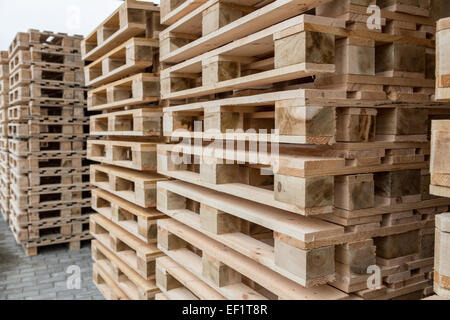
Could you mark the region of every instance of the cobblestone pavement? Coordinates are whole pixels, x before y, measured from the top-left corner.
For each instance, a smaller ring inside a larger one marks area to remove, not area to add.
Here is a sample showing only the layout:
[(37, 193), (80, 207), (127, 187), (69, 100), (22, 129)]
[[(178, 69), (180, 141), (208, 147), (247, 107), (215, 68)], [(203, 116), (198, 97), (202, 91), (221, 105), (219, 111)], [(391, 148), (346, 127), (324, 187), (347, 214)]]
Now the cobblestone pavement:
[[(69, 251), (67, 244), (46, 247), (40, 248), (40, 252), (37, 256), (27, 257), (21, 247), (17, 245), (13, 236), (6, 223), (0, 215), (0, 300), (103, 300), (102, 296), (92, 281), (92, 261), (89, 243), (82, 243), (82, 248), (78, 251)], [(66, 273), (67, 269), (70, 265), (75, 265), (79, 267), (81, 271), (81, 289), (76, 289), (67, 289), (67, 279), (74, 273)]]

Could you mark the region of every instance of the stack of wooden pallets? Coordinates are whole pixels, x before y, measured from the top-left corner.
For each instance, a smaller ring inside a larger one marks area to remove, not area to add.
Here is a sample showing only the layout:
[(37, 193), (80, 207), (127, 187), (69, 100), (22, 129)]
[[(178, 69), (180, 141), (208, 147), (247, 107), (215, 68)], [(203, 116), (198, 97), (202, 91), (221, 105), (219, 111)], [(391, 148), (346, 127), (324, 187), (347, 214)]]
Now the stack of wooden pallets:
[[(431, 161), (430, 166), (431, 176), (430, 193), (437, 196), (450, 197), (450, 185), (449, 181), (450, 169), (450, 121), (446, 120), (436, 120), (432, 122), (431, 145)], [(446, 213), (436, 216), (435, 253), (434, 284), (434, 291), (442, 298), (450, 300), (450, 213)], [(450, 18), (439, 20), (437, 24), (436, 45), (436, 99), (442, 101), (450, 101), (449, 81), (450, 67), (450, 59), (448, 56), (448, 50), (450, 47)]]
[[(210, 0), (206, 1), (161, 1), (161, 22), (169, 26), (160, 33), (161, 97), (167, 102), (163, 112), (163, 134), (182, 144), (158, 144), (158, 172), (179, 181), (157, 182), (158, 209), (172, 218), (158, 221), (158, 247), (168, 256), (156, 259), (157, 283), (163, 293), (157, 298), (296, 299), (338, 299), (351, 298), (374, 299), (419, 298), (432, 293), (434, 215), (448, 210), (449, 200), (430, 196), (428, 192), (430, 143), (428, 137), (431, 118), (450, 118), (449, 105), (434, 103), (434, 27), (433, 8), (429, 1), (314, 1), (280, 0), (269, 2), (254, 1)], [(368, 6), (376, 3), (381, 7), (380, 30), (373, 29)]]
[(9, 155), (8, 148), (7, 125), (8, 121), (7, 112), (8, 114), (9, 72), (9, 66), (8, 51), (0, 51), (0, 185), (0, 210), (6, 222), (9, 220), (9, 202), (10, 198), (9, 183), (9, 168), (8, 161)]
[(89, 229), (90, 199), (89, 169), (86, 159), (85, 147), (88, 130), (88, 119), (85, 115), (86, 104), (85, 95), (87, 90), (84, 85), (80, 47), (81, 36), (71, 36), (64, 34), (30, 29), (27, 33), (18, 33), (9, 47), (9, 100), (7, 132), (8, 137), (10, 193), (10, 226), (18, 243), (22, 245), (28, 255), (37, 255), (39, 247), (62, 243), (69, 243), (69, 249), (79, 249), (80, 241), (90, 239)]
[(155, 283), (155, 258), (162, 255), (156, 244), (156, 220), (165, 216), (156, 210), (156, 182), (166, 179), (156, 173), (156, 143), (161, 141), (162, 114), (159, 105), (160, 88), (159, 83), (159, 7), (150, 2), (127, 0), (86, 38), (82, 42), (82, 55), (86, 64), (85, 70), (86, 84), (94, 89), (88, 91), (88, 110), (103, 112), (90, 118), (90, 134), (99, 139), (88, 141), (87, 152), (88, 159), (102, 163), (90, 166), (91, 182), (97, 189), (93, 191), (92, 206), (99, 214), (91, 216), (90, 230), (95, 239), (92, 243), (92, 255), (95, 262), (93, 269), (94, 281), (106, 299), (152, 299), (159, 290)]

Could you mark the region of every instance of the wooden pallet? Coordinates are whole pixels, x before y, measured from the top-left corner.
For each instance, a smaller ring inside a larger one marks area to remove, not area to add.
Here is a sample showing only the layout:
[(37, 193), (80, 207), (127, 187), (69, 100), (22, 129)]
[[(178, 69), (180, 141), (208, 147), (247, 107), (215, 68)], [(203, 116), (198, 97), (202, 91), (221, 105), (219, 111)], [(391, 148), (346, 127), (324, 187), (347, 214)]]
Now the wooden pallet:
[(56, 86), (52, 84), (42, 83), (43, 84), (33, 83), (28, 86), (19, 86), (9, 91), (9, 101), (10, 105), (25, 104), (29, 103), (31, 101), (51, 101), (64, 103), (65, 101), (69, 101), (73, 103), (84, 103), (85, 99), (84, 97), (86, 89), (78, 87), (74, 87)]
[[(366, 12), (367, 6), (361, 3), (357, 4), (347, 0), (345, 1), (333, 1), (325, 4), (317, 9), (316, 14), (346, 20), (348, 30), (361, 33), (359, 39), (349, 37), (336, 41), (336, 73), (331, 76), (324, 75), (317, 78), (315, 85), (320, 88), (339, 89), (347, 90), (351, 94), (357, 96), (385, 96), (394, 101), (417, 101), (428, 102), (433, 101), (434, 89), (435, 57), (433, 44), (428, 41), (434, 37), (434, 18), (420, 16), (414, 13), (414, 10), (410, 12), (396, 12), (391, 5), (381, 10), (382, 21), (381, 30), (378, 30), (380, 36), (396, 36), (400, 38), (384, 43), (380, 43), (365, 33), (370, 31), (366, 25), (370, 18)], [(406, 43), (398, 40), (407, 38), (411, 40)], [(414, 38), (420, 42), (414, 43)], [(427, 10), (431, 6), (427, 3)]]
[(156, 220), (166, 217), (154, 208), (149, 208), (145, 209), (132, 203), (115, 196), (112, 194), (100, 189), (96, 189), (92, 191), (92, 208), (107, 218), (114, 222), (122, 228), (141, 240), (147, 243), (152, 243), (156, 242)]
[(59, 186), (64, 187), (82, 184), (83, 183), (89, 180), (89, 167), (85, 167), (81, 168), (77, 168), (66, 170), (68, 171), (57, 170), (53, 172), (46, 172), (42, 174), (34, 172), (31, 172), (26, 175), (22, 175), (18, 174), (13, 170), (10, 171), (10, 180), (12, 184), (14, 184), (17, 189), (24, 190), (28, 190), (29, 188), (40, 187), (48, 187)]
[[(287, 220), (286, 227), (293, 228), (295, 220), (297, 227), (304, 228), (319, 220), (310, 218), (304, 219), (297, 215), (290, 216), (286, 211), (279, 211), (263, 206), (256, 205), (250, 201), (227, 196), (223, 194), (177, 181), (178, 182), (158, 182), (158, 209), (167, 215), (225, 245), (290, 279), (299, 283), (305, 283), (302, 275), (297, 275), (303, 268), (297, 265), (292, 255), (295, 252), (317, 254), (322, 250), (312, 251), (301, 249), (296, 242), (297, 249), (289, 251), (291, 258), (283, 262), (284, 256), (276, 252), (283, 249), (283, 245), (288, 243), (278, 242), (273, 245), (273, 238), (283, 241), (289, 238), (294, 238), (299, 235), (299, 231), (293, 231), (293, 235), (289, 236), (280, 235), (288, 231), (281, 225), (284, 216)], [(437, 212), (434, 208), (417, 209), (424, 217), (408, 217), (403, 209), (398, 209), (398, 214), (390, 214), (388, 209), (386, 218), (391, 218), (391, 223), (383, 223), (382, 227), (369, 229), (363, 225), (360, 229), (348, 230), (345, 225), (339, 226), (340, 222), (330, 221), (330, 227), (346, 229), (344, 234), (331, 237), (323, 245), (337, 244), (335, 258), (328, 255), (329, 263), (335, 263), (337, 280), (331, 283), (338, 288), (348, 293), (366, 289), (368, 276), (366, 272), (368, 266), (375, 263), (375, 252), (371, 238), (388, 237), (392, 235), (405, 233), (423, 228), (428, 228), (433, 221), (434, 214), (448, 210), (448, 201), (447, 206), (439, 207)], [(423, 258), (432, 256), (429, 244), (433, 236), (429, 232), (419, 236), (422, 244), (421, 257), (415, 258), (419, 264)], [(399, 265), (396, 269), (382, 267), (382, 276), (392, 278), (396, 272), (405, 277), (405, 271)], [(364, 224), (364, 216), (357, 219), (356, 223)], [(316, 236), (315, 241), (321, 242), (320, 236)], [(428, 220), (426, 224), (420, 223), (424, 220)], [(248, 232), (250, 223), (252, 232)], [(432, 202), (424, 205), (433, 206)], [(390, 296), (395, 293), (391, 289)], [(214, 214), (214, 218), (208, 218)], [(411, 272), (418, 268), (412, 268)]]
[(42, 138), (35, 138), (31, 137), (26, 140), (8, 139), (8, 150), (13, 154), (17, 156), (21, 156), (25, 157), (34, 154), (46, 153), (54, 151), (62, 153), (64, 152), (71, 153), (86, 150), (86, 143), (84, 139), (80, 138), (63, 138), (59, 139), (49, 138), (44, 139)]
[(131, 300), (122, 290), (112, 278), (104, 271), (101, 268), (98, 264), (94, 263), (93, 266), (93, 281), (98, 289), (102, 294), (106, 300)]
[(88, 140), (87, 145), (87, 158), (91, 160), (136, 170), (143, 171), (156, 171), (157, 166), (156, 159), (156, 144), (152, 143), (125, 141), (97, 140)]
[(60, 190), (57, 188), (46, 190), (47, 191), (39, 190), (38, 192), (34, 191), (25, 191), (17, 189), (15, 186), (11, 186), (11, 201), (14, 201), (17, 208), (24, 210), (36, 211), (37, 210), (57, 209), (61, 207), (65, 208), (74, 204), (75, 203), (82, 203), (90, 201), (91, 195), (90, 193), (91, 189), (87, 183), (79, 186)]
[(26, 226), (34, 222), (40, 221), (44, 221), (50, 219), (61, 219), (78, 218), (95, 212), (90, 206), (90, 199), (84, 199), (76, 204), (75, 202), (63, 204), (61, 203), (57, 206), (37, 209), (33, 208), (19, 208), (15, 200), (11, 199), (10, 204), (10, 208), (11, 212), (14, 212), (15, 218), (19, 226)]
[[(21, 244), (27, 256), (34, 256), (38, 254), (40, 247), (52, 246), (62, 244), (68, 244), (68, 250), (79, 250), (81, 246), (82, 241), (90, 241), (92, 238), (88, 231), (83, 233), (78, 235), (64, 236), (61, 235), (57, 236), (52, 236), (44, 237), (38, 240), (35, 240)], [(13, 233), (14, 237), (16, 235)]]
[(312, 288), (306, 288), (291, 281), (286, 278), (208, 237), (172, 219), (158, 220), (158, 247), (173, 260), (213, 288), (226, 298), (232, 300), (277, 299), (329, 299), (344, 299), (347, 295), (338, 290), (326, 285)]
[(34, 82), (44, 82), (54, 84), (60, 84), (68, 86), (82, 86), (84, 83), (84, 74), (81, 68), (73, 67), (47, 67), (31, 65), (29, 69), (25, 68), (19, 68), (9, 76), (9, 87), (12, 89), (18, 86), (28, 85)]
[(225, 297), (212, 288), (204, 282), (168, 257), (161, 257), (156, 259), (156, 283), (158, 287), (167, 298), (167, 300), (225, 300)]
[(91, 165), (91, 184), (109, 192), (117, 196), (132, 202), (144, 208), (156, 207), (156, 182), (165, 180), (166, 178), (154, 173), (141, 172), (109, 165)]
[(8, 136), (15, 138), (42, 137), (45, 139), (54, 138), (73, 137), (85, 135), (87, 131), (88, 121), (80, 119), (76, 120), (53, 117), (47, 117), (40, 120), (28, 120), (28, 123), (8, 123)]
[[(230, 8), (226, 6), (227, 1), (209, 0), (191, 12), (185, 15), (179, 19), (169, 27), (160, 32), (161, 48), (161, 62), (172, 63), (177, 63), (191, 58), (224, 45), (240, 37), (244, 37), (282, 21), (305, 12), (318, 5), (317, 1), (276, 1), (272, 3), (265, 3), (259, 8), (253, 6), (259, 1), (247, 1)], [(224, 18), (219, 18), (225, 10)], [(205, 26), (205, 32), (203, 32), (203, 26)]]
[(10, 45), (8, 50), (9, 58), (11, 58), (15, 53), (18, 50), (28, 49), (33, 46), (43, 46), (57, 50), (66, 49), (79, 50), (81, 40), (84, 38), (80, 35), (75, 35), (71, 36), (67, 34), (63, 33), (56, 33), (49, 31), (41, 31), (34, 29), (29, 29), (28, 32), (19, 32), (13, 40)]
[(162, 129), (162, 113), (160, 109), (146, 108), (134, 109), (103, 114), (92, 116), (90, 118), (90, 135), (97, 136), (131, 136), (160, 137)]
[(154, 244), (147, 244), (129, 233), (116, 225), (108, 219), (102, 216), (102, 215), (90, 215), (90, 231), (97, 241), (110, 250), (119, 259), (126, 264), (144, 278), (148, 280), (154, 278), (155, 270), (155, 259), (163, 254), (161, 253)]
[(81, 69), (83, 66), (79, 53), (73, 53), (73, 49), (65, 50), (53, 50), (46, 47), (36, 46), (26, 50), (19, 50), (15, 55), (10, 58), (9, 66), (11, 75), (15, 73), (20, 68), (30, 68), (31, 65), (34, 65), (46, 68), (58, 68), (65, 67)]
[[(404, 196), (415, 195), (420, 202), (421, 169), (427, 168), (423, 157), (416, 157), (417, 151), (409, 157), (396, 149), (401, 150), (401, 144), (388, 143), (393, 147), (392, 156), (388, 153), (388, 161), (384, 162), (376, 149), (362, 152), (363, 158), (359, 159), (354, 156), (358, 154), (358, 145), (352, 144), (353, 150), (342, 150), (343, 156), (336, 151), (333, 157), (322, 149), (317, 149), (318, 154), (310, 148), (279, 149), (279, 155), (273, 154), (268, 148), (268, 154), (246, 151), (226, 150), (213, 144), (206, 148), (177, 145), (158, 145), (158, 172), (167, 176), (210, 188), (214, 190), (241, 197), (251, 192), (253, 201), (274, 207), (306, 215), (322, 214), (331, 212), (335, 191), (334, 176), (341, 176), (374, 173), (377, 185), (382, 186), (386, 192), (376, 192), (388, 201), (390, 190), (394, 187), (389, 180), (392, 176), (383, 172), (398, 172), (398, 179), (413, 179), (415, 184), (406, 186), (396, 193)], [(347, 156), (352, 157), (356, 162), (344, 160)], [(369, 188), (368, 194), (373, 194), (374, 189)], [(406, 190), (413, 186), (418, 186), (413, 190)], [(402, 145), (408, 149), (408, 144)], [(373, 203), (367, 207), (373, 207)], [(404, 202), (409, 198), (405, 197)]]
[(157, 38), (161, 27), (159, 23), (159, 7), (150, 2), (132, 0), (128, 0), (117, 9), (93, 31), (87, 37), (81, 41), (81, 52), (83, 61), (92, 61), (99, 58), (118, 45), (133, 37)]
[(117, 47), (84, 68), (86, 85), (89, 86), (97, 86), (117, 80), (125, 76), (128, 76), (134, 73), (142, 72), (148, 68), (154, 66), (155, 56), (159, 52), (156, 50), (159, 46), (158, 41), (150, 39), (140, 38), (131, 38), (131, 39)]
[(305, 287), (310, 287), (334, 280), (334, 246), (316, 247), (312, 250), (290, 249), (283, 242), (277, 241), (273, 244), (274, 233), (288, 234), (308, 246), (321, 239), (343, 234), (343, 228), (336, 225), (318, 220), (255, 204), (250, 201), (229, 196), (204, 188), (198, 187), (179, 181), (158, 183), (158, 210), (188, 226), (235, 250), (245, 256)]
[(81, 168), (85, 166), (84, 161), (84, 156), (83, 152), (79, 152), (65, 153), (53, 152), (55, 153), (46, 153), (38, 155), (34, 154), (27, 157), (18, 157), (14, 154), (10, 154), (9, 159), (9, 164), (10, 168), (14, 170), (19, 174), (25, 174), (29, 172), (43, 170), (47, 169), (51, 170), (62, 169), (66, 169)]
[[(332, 144), (336, 142), (369, 142), (382, 141), (405, 142), (427, 142), (429, 110), (418, 105), (387, 106), (377, 108), (369, 101), (363, 108), (361, 101), (348, 99), (345, 91), (309, 90), (289, 90), (271, 93), (194, 103), (163, 108), (163, 131), (165, 136), (173, 138), (182, 138), (214, 140), (237, 140), (274, 143), (307, 144)], [(444, 113), (449, 111), (442, 109)]]
[[(420, 290), (415, 286), (424, 286), (428, 281), (427, 274), (431, 273), (433, 262), (433, 228), (423, 228), (402, 233), (350, 243), (336, 247), (336, 281), (331, 284), (347, 293), (352, 292), (365, 299), (389, 299)], [(376, 265), (381, 268), (382, 285), (376, 289), (368, 289), (367, 281), (371, 275), (367, 273), (367, 266)]]
[(74, 219), (63, 219), (59, 218), (53, 219), (47, 219), (43, 221), (36, 221), (24, 226), (19, 224), (15, 217), (15, 212), (12, 210), (10, 227), (12, 227), (16, 237), (20, 242), (26, 242), (35, 240), (43, 237), (60, 235), (65, 236), (80, 234), (89, 229), (89, 215)]
[(27, 121), (31, 119), (39, 119), (47, 117), (57, 117), (75, 119), (81, 119), (86, 117), (85, 110), (84, 106), (51, 105), (40, 105), (30, 101), (29, 105), (20, 105), (12, 106), (8, 108), (8, 117), (10, 121)]
[(159, 76), (147, 73), (142, 73), (107, 84), (88, 92), (88, 98), (87, 102), (89, 111), (96, 111), (121, 108), (127, 106), (136, 105), (146, 103), (155, 102), (159, 100), (160, 87), (159, 86)]
[[(339, 20), (303, 15), (262, 30), (259, 32), (237, 40), (215, 50), (210, 51), (161, 71), (161, 98), (171, 100), (182, 99), (229, 91), (236, 89), (258, 87), (284, 81), (308, 77), (323, 73), (331, 73), (335, 72), (334, 61), (334, 46), (335, 38), (334, 34), (311, 31), (326, 26), (342, 27), (344, 26)], [(304, 55), (293, 57), (289, 54), (293, 50), (309, 53)], [(294, 39), (305, 39), (300, 43)], [(292, 33), (288, 30), (297, 30)]]
[(153, 300), (155, 295), (159, 290), (155, 282), (154, 278), (146, 279), (140, 275), (129, 266), (121, 260), (113, 253), (98, 241), (94, 240), (91, 245), (92, 256), (96, 264), (108, 273), (108, 274), (126, 294), (126, 295), (134, 300)]

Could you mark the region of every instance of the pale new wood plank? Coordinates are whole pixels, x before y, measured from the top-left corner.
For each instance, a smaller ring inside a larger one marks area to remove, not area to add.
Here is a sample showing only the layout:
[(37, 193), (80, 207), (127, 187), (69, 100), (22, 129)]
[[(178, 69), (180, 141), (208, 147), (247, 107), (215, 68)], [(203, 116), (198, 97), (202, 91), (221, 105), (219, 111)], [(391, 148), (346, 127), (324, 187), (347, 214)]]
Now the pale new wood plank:
[(221, 194), (221, 193), (180, 181), (171, 181), (169, 182), (159, 182), (158, 186), (172, 191), (193, 200), (236, 216), (240, 218), (254, 223), (275, 231), (289, 235), (305, 242), (311, 242), (326, 237), (343, 234), (344, 230), (342, 227), (313, 218), (308, 218), (258, 204), (248, 200)]

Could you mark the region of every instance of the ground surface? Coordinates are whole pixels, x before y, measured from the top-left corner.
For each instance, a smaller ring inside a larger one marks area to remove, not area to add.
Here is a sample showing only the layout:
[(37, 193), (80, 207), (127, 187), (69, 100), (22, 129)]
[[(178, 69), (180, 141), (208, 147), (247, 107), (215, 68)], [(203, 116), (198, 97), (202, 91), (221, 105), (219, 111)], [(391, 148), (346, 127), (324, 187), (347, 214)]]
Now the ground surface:
[[(25, 299), (38, 300), (47, 300), (51, 299), (62, 300), (97, 300), (104, 299), (92, 281), (92, 261), (89, 243), (84, 243), (80, 251), (68, 251), (68, 245), (49, 246), (41, 249), (39, 255), (32, 257), (27, 257), (21, 247), (17, 245), (13, 236), (2, 216), (0, 216), (0, 300), (21, 300)], [(68, 278), (74, 275), (72, 270), (71, 274), (66, 272), (69, 266), (78, 266), (81, 273), (81, 284), (80, 289), (68, 289), (67, 282)]]

